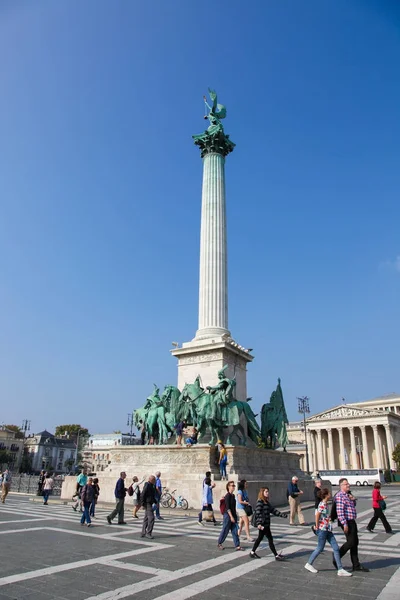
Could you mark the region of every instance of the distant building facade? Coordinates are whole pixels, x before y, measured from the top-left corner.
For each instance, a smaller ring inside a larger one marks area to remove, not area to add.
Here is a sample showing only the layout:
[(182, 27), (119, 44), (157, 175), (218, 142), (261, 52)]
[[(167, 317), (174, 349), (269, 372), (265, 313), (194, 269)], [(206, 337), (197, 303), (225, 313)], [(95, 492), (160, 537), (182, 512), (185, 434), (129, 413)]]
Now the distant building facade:
[(31, 435), (25, 439), (25, 448), (30, 458), (31, 468), (31, 472), (37, 473), (43, 470), (51, 470), (56, 473), (68, 473), (73, 469), (76, 447), (76, 442), (65, 437), (57, 437), (45, 430), (39, 433)]
[(105, 470), (110, 463), (110, 458), (109, 449), (122, 445), (133, 445), (140, 444), (140, 439), (133, 437), (131, 438), (130, 434), (118, 433), (109, 433), (107, 434), (94, 434), (89, 437), (83, 449), (83, 465), (93, 472), (100, 472)]
[[(12, 471), (18, 471), (21, 465), (24, 449), (24, 439), (18, 438), (16, 432), (8, 429), (4, 426), (0, 426), (0, 450), (5, 450), (11, 457), (11, 461), (4, 465), (4, 469), (6, 466)], [(0, 464), (0, 469), (2, 466)]]
[[(374, 468), (387, 469), (396, 469), (396, 465), (392, 458), (392, 454), (396, 444), (400, 442), (400, 395), (396, 394), (385, 396), (362, 402), (347, 404), (342, 404), (317, 414), (307, 419), (307, 434), (308, 452), (310, 472), (316, 472), (321, 470)], [(305, 440), (303, 422), (293, 422), (288, 425), (289, 444), (286, 450), (300, 455), (301, 467), (306, 471)]]

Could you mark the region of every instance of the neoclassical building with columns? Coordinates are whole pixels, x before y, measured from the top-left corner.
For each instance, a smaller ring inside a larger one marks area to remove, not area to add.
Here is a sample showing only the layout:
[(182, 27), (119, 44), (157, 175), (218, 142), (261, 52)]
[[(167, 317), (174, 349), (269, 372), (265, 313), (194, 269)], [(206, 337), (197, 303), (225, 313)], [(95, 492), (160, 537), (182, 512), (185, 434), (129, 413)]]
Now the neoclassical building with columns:
[[(307, 418), (306, 431), (308, 447), (309, 468), (311, 473), (324, 470), (343, 469), (365, 469), (377, 467), (383, 469), (396, 469), (396, 465), (392, 459), (393, 450), (396, 444), (400, 442), (400, 394), (392, 394), (367, 401), (349, 404), (344, 403)], [(304, 427), (302, 422), (289, 423), (288, 429), (289, 445), (286, 450), (300, 455), (302, 469), (306, 471), (305, 440)]]

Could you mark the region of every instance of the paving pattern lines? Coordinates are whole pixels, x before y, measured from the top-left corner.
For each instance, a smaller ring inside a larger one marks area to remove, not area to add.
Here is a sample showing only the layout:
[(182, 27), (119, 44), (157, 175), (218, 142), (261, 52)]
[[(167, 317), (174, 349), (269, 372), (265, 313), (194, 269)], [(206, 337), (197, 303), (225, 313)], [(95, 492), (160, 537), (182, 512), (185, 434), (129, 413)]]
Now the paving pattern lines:
[(400, 566), (395, 572), (382, 590), (376, 600), (398, 600), (400, 596)]
[(5, 586), (11, 584), (16, 583), (30, 579), (41, 578), (45, 576), (72, 570), (97, 564), (107, 564), (107, 561), (111, 560), (116, 562), (120, 559), (165, 549), (166, 548), (170, 548), (170, 546), (165, 544), (152, 544), (151, 546), (125, 552), (117, 553), (110, 555), (102, 556), (94, 558), (71, 562), (35, 570), (12, 575), (0, 578), (0, 586)]
[[(276, 560), (273, 556), (266, 557), (256, 561), (248, 562), (248, 555), (238, 552), (234, 552), (229, 554), (225, 554), (213, 559), (198, 563), (182, 569), (180, 569), (156, 576), (152, 579), (117, 588), (112, 591), (89, 597), (85, 600), (119, 600), (143, 592), (161, 585), (170, 583), (189, 576), (218, 567), (222, 567), (226, 565), (231, 561), (235, 561), (241, 558), (247, 559), (245, 563), (228, 570), (223, 571), (220, 575), (225, 576), (223, 581), (217, 580), (212, 576), (206, 578), (207, 586), (207, 590), (211, 589), (209, 582), (214, 579), (215, 583), (214, 586), (219, 585), (225, 581), (235, 578), (260, 568)], [(289, 552), (294, 553), (300, 550), (302, 546), (292, 545), (287, 548)], [(204, 591), (204, 580), (201, 584), (201, 590), (197, 589), (195, 593), (190, 593), (187, 598)], [(153, 596), (158, 599), (161, 596)]]

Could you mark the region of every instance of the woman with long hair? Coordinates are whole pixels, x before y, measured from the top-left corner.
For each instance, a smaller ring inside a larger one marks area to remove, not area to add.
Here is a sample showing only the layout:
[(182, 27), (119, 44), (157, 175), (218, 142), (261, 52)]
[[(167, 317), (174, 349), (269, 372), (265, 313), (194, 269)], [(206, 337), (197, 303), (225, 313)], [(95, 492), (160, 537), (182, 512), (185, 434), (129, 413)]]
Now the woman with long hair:
[(381, 482), (375, 482), (374, 487), (372, 493), (372, 506), (374, 510), (374, 515), (371, 519), (366, 529), (372, 533), (376, 524), (380, 518), (387, 534), (393, 533), (392, 529), (385, 516), (382, 507), (382, 503), (386, 500), (387, 496), (382, 496), (380, 492), (381, 488)]
[(235, 485), (234, 481), (229, 481), (226, 485), (227, 492), (223, 500), (223, 504), (224, 508), (223, 512), (223, 523), (221, 532), (218, 541), (218, 549), (224, 550), (223, 544), (230, 530), (231, 531), (235, 548), (238, 552), (244, 549), (240, 546), (240, 541), (237, 533), (238, 529), (237, 523), (236, 502), (234, 492), (236, 486)]
[(331, 491), (327, 488), (321, 489), (320, 496), (321, 500), (315, 515), (315, 524), (318, 537), (318, 543), (317, 547), (312, 553), (304, 568), (315, 574), (319, 571), (313, 567), (313, 563), (317, 557), (324, 549), (327, 540), (331, 546), (334, 554), (334, 559), (338, 568), (337, 575), (340, 576), (351, 576), (352, 574), (344, 569), (342, 565), (339, 548), (335, 537), (332, 531), (332, 523), (328, 507), (328, 502), (331, 497)]
[(251, 506), (246, 488), (247, 488), (247, 480), (241, 480), (238, 484), (238, 490), (236, 498), (236, 511), (239, 518), (239, 528), (238, 535), (240, 536), (244, 527), (247, 537), (246, 541), (251, 542), (255, 541), (250, 537), (250, 528), (249, 517), (246, 511)]
[(270, 525), (271, 514), (283, 518), (287, 518), (287, 514), (282, 513), (271, 505), (269, 498), (269, 488), (265, 487), (260, 489), (255, 510), (255, 524), (258, 529), (258, 536), (250, 553), (250, 558), (261, 558), (256, 552), (256, 551), (264, 536), (267, 537), (270, 549), (274, 555), (276, 560), (281, 561), (285, 559), (282, 554), (277, 552), (273, 541), (273, 537), (271, 532)]

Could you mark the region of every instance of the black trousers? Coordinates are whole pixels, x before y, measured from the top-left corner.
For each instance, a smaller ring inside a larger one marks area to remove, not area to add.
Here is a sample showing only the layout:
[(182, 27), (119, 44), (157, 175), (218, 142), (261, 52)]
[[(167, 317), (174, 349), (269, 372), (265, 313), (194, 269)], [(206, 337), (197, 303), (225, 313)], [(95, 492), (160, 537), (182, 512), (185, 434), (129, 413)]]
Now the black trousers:
[(369, 529), (373, 530), (379, 518), (380, 518), (385, 529), (386, 533), (390, 533), (392, 530), (390, 524), (389, 524), (383, 511), (381, 508), (374, 508), (374, 515), (371, 519), (367, 527)]
[(251, 552), (255, 552), (264, 537), (267, 537), (270, 549), (272, 553), (276, 556), (278, 554), (274, 545), (273, 538), (270, 528), (270, 526), (264, 526), (264, 529), (259, 529), (258, 532), (258, 537), (255, 541)]
[[(355, 520), (349, 520), (347, 523), (349, 532), (345, 533), (346, 538), (346, 542), (341, 546), (340, 551), (340, 555), (341, 559), (349, 550), (353, 568), (358, 568), (360, 565), (358, 554), (358, 548), (359, 542), (357, 525)], [(340, 527), (343, 529), (343, 525), (339, 522)]]

